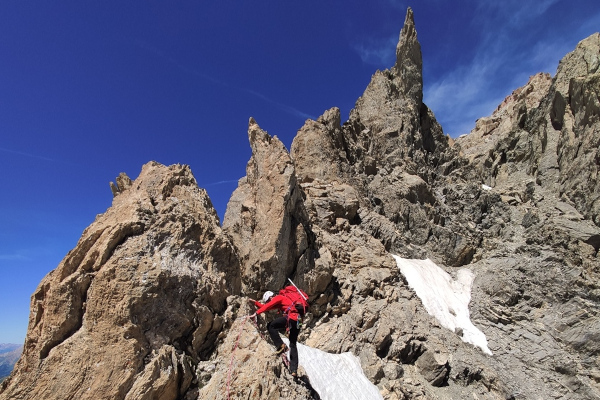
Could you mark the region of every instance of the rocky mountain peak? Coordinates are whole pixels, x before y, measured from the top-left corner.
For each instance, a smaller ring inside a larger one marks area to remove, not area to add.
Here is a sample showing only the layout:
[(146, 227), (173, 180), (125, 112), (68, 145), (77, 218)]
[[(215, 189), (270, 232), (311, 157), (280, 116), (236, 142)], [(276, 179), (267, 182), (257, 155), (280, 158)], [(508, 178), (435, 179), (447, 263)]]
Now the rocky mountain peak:
[[(396, 52), (396, 63), (391, 69), (376, 72), (364, 93), (358, 101), (350, 116), (350, 120), (358, 120), (375, 135), (382, 134), (388, 134), (404, 126), (398, 123), (402, 119), (405, 124), (410, 123), (406, 128), (411, 129), (417, 127), (422, 103), (422, 59), (420, 47), (417, 37), (412, 10), (408, 8), (404, 25), (400, 33), (400, 37)], [(386, 112), (380, 114), (378, 110)]]
[(556, 74), (556, 90), (565, 95), (568, 93), (570, 80), (575, 77), (582, 77), (598, 73), (600, 68), (599, 50), (600, 46), (600, 34), (596, 33), (580, 41), (575, 49), (564, 57), (559, 63)]
[[(347, 121), (340, 125), (339, 109), (330, 109), (316, 121), (309, 120), (299, 131), (291, 147), (291, 153), (301, 182), (324, 178), (353, 183), (360, 190), (367, 190), (364, 186), (370, 183), (376, 175), (387, 175), (395, 169), (428, 180), (432, 173), (432, 166), (442, 163), (442, 154), (450, 144), (432, 113), (422, 101), (422, 60), (420, 46), (417, 38), (412, 11), (409, 7), (397, 48), (397, 62), (391, 69), (375, 72), (362, 96), (358, 100)], [(325, 161), (328, 168), (319, 168)]]
[[(491, 116), (481, 118), (472, 133), (451, 143), (422, 99), (421, 53), (410, 8), (398, 43), (396, 64), (391, 69), (376, 72), (345, 123), (335, 106), (302, 126), (289, 149), (250, 118), (247, 132), (252, 156), (229, 202), (222, 227), (205, 191), (199, 188), (188, 166), (147, 163), (134, 181), (122, 174), (112, 186), (114, 204), (85, 230), (78, 244), (52, 272), (46, 276), (32, 297), (30, 322), (23, 356), (0, 390), (0, 399), (174, 399), (277, 398), (304, 399), (331, 398), (327, 390), (318, 391), (316, 378), (309, 375), (311, 359), (300, 359), (302, 379), (294, 380), (285, 370), (263, 333), (270, 317), (249, 318), (255, 309), (246, 298), (257, 298), (265, 290), (277, 291), (291, 279), (309, 294), (311, 307), (304, 320), (299, 342), (323, 353), (358, 357), (362, 373), (385, 400), (482, 398), (489, 399), (545, 398), (587, 399), (600, 397), (600, 315), (599, 311), (600, 188), (598, 182), (600, 135), (600, 34), (584, 40), (561, 61), (555, 78), (539, 73), (505, 99)], [(338, 374), (323, 367), (319, 374)]]
[(400, 78), (401, 85), (399, 89), (402, 94), (414, 100), (415, 103), (420, 105), (422, 101), (422, 89), (423, 85), (422, 70), (422, 57), (420, 44), (417, 38), (417, 32), (415, 26), (412, 8), (408, 8), (404, 23), (396, 50), (396, 62), (393, 69)]

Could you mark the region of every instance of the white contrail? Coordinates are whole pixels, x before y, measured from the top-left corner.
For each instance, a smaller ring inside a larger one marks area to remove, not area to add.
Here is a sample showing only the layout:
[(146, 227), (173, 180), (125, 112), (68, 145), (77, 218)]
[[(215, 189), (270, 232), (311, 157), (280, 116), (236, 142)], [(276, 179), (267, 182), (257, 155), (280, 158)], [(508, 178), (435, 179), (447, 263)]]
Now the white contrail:
[(2, 151), (8, 153), (19, 155), (27, 157), (39, 159), (47, 161), (55, 162), (55, 160), (50, 158), (45, 157), (36, 155), (29, 153), (13, 150), (0, 147), (0, 151)]

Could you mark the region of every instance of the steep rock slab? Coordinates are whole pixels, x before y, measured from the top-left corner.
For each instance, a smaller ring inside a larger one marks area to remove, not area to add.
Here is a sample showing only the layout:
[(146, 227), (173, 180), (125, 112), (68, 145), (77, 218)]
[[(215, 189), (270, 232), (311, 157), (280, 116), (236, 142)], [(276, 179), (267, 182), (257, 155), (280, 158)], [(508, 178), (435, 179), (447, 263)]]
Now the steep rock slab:
[(272, 137), (258, 126), (254, 120), (250, 119), (248, 133), (252, 154), (246, 169), (247, 176), (241, 179), (228, 204), (223, 224), (223, 228), (232, 239), (238, 249), (243, 267), (243, 281), (246, 293), (256, 294), (268, 289), (275, 291), (287, 284), (287, 278), (295, 276), (297, 272), (307, 271), (311, 269), (314, 262), (314, 239), (303, 202), (304, 196), (296, 176), (295, 167), (286, 148), (276, 136)]
[(86, 229), (77, 245), (52, 272), (45, 277), (32, 297), (30, 320), (23, 356), (0, 394), (0, 399), (99, 399), (181, 398), (193, 385), (193, 365), (213, 352), (217, 335), (227, 323), (224, 316), (227, 296), (240, 291), (239, 263), (232, 246), (220, 229), (217, 215), (204, 190), (199, 189), (188, 166), (175, 165), (168, 167), (153, 162), (145, 165), (135, 182), (121, 177), (112, 206)]
[(343, 135), (340, 121), (341, 117), (339, 108), (331, 108), (315, 121), (308, 119), (293, 140), (290, 151), (300, 182), (304, 183), (316, 180), (327, 181), (343, 181), (349, 172), (349, 163), (346, 153), (346, 141)]
[[(468, 135), (464, 135), (456, 140), (462, 155), (469, 160), (472, 168), (476, 169), (476, 177), (488, 185), (495, 186), (507, 178), (508, 171), (504, 170), (500, 171), (502, 157), (495, 154), (495, 152), (502, 152), (506, 142), (510, 142), (507, 137), (511, 131), (515, 130), (519, 132), (518, 138), (522, 135), (528, 136), (524, 129), (527, 113), (539, 106), (543, 98), (548, 94), (552, 81), (551, 75), (544, 73), (540, 73), (531, 77), (526, 85), (513, 91), (497, 108), (490, 117), (483, 117), (477, 120), (475, 127)], [(524, 152), (530, 148), (526, 146), (518, 146), (518, 150), (512, 151), (516, 154), (505, 155), (506, 158), (517, 159), (524, 159)], [(494, 162), (490, 162), (493, 157)]]
[(558, 154), (560, 192), (569, 198), (584, 216), (600, 227), (600, 181), (599, 177), (600, 153), (600, 34), (597, 33), (580, 42), (575, 50), (562, 60), (557, 73), (557, 79), (564, 75), (570, 78), (567, 93), (556, 94), (552, 116), (555, 124), (561, 133), (557, 146)]
[(598, 178), (598, 167), (600, 136), (599, 122), (600, 114), (600, 34), (594, 34), (579, 43), (575, 50), (567, 55), (560, 61), (555, 77), (550, 81), (547, 74), (537, 74), (522, 88), (518, 89), (501, 104), (492, 116), (480, 119), (472, 133), (456, 140), (458, 149), (472, 161), (472, 166), (463, 173), (475, 167), (478, 173), (473, 178), (479, 178), (483, 183), (501, 189), (515, 186), (519, 180), (522, 186), (517, 189), (524, 191), (527, 184), (533, 183), (531, 190), (537, 188), (554, 193), (558, 197), (564, 196), (576, 205), (579, 212), (599, 225), (598, 216), (600, 192)]

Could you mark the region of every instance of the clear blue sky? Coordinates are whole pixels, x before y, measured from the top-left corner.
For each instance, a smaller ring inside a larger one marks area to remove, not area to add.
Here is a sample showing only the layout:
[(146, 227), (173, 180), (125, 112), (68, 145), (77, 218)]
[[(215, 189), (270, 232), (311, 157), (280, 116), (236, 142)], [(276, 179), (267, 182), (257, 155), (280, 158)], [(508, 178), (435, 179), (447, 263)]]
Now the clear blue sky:
[(237, 180), (243, 176), (250, 152), (247, 136), (247, 121), (252, 115), (262, 128), (289, 145), (306, 118), (316, 118), (332, 106), (340, 107), (344, 121), (376, 70), (393, 66), (395, 49), (408, 5), (413, 8), (424, 64), (424, 98), (448, 134), (455, 136), (469, 131), (477, 118), (489, 115), (506, 95), (526, 83), (530, 75), (542, 71), (554, 74), (559, 59), (574, 48), (579, 41), (600, 29), (600, 5), (597, 0), (506, 0), (499, 2), (477, 0), (361, 1), (249, 1), (227, 2), (191, 1), (28, 1), (4, 0), (0, 6), (0, 343), (22, 343), (26, 334), (30, 297), (43, 276), (56, 267), (78, 240), (83, 230), (112, 204), (109, 183), (122, 171), (135, 180), (146, 161), (189, 164), (200, 186), (206, 188), (221, 218)]

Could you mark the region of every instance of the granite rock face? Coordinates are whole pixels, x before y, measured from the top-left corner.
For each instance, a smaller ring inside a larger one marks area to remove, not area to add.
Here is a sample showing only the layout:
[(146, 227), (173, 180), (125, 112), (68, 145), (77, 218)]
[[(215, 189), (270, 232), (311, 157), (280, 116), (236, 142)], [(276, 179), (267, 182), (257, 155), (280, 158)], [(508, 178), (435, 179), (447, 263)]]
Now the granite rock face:
[[(135, 181), (121, 175), (113, 185), (114, 205), (85, 231), (76, 248), (43, 280), (33, 297), (29, 330), (22, 359), (1, 390), (0, 399), (71, 398), (158, 399), (318, 399), (307, 378), (294, 381), (273, 353), (264, 328), (270, 316), (249, 319), (255, 309), (245, 299), (282, 287), (290, 277), (309, 294), (311, 306), (299, 339), (305, 344), (333, 353), (350, 351), (360, 358), (364, 374), (379, 388), (384, 399), (590, 399), (600, 397), (600, 264), (598, 260), (600, 237), (598, 170), (600, 163), (600, 34), (591, 35), (561, 61), (555, 76), (539, 74), (508, 96), (491, 116), (480, 118), (471, 134), (453, 140), (445, 136), (432, 111), (422, 102), (422, 60), (411, 9), (400, 34), (394, 67), (376, 72), (345, 123), (336, 107), (301, 127), (289, 150), (250, 119), (248, 133), (252, 154), (244, 176), (230, 199), (222, 228), (205, 192), (198, 188), (188, 167), (147, 164)], [(491, 355), (463, 341), (463, 329), (449, 330), (427, 312), (391, 254), (407, 258), (429, 258), (454, 278), (466, 267), (475, 275), (470, 295), (470, 319), (485, 334)]]

